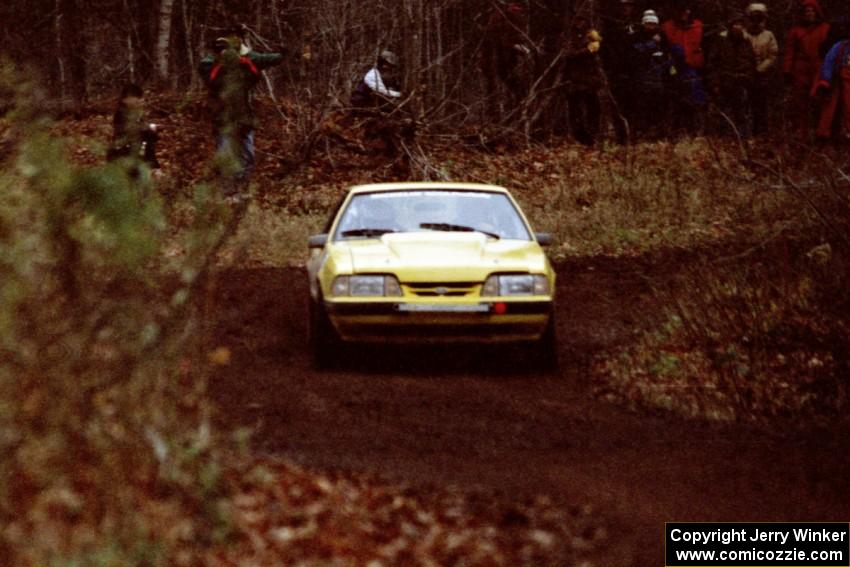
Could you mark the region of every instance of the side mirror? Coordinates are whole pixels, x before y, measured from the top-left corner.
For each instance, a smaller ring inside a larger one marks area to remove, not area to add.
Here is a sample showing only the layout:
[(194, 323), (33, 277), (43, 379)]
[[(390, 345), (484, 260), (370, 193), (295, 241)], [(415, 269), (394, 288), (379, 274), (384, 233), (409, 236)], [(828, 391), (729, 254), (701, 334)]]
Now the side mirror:
[(309, 237), (308, 242), (308, 248), (311, 249), (322, 248), (326, 245), (328, 238), (328, 234), (317, 234)]
[(537, 241), (540, 246), (548, 246), (552, 244), (554, 240), (552, 234), (543, 232), (534, 233)]

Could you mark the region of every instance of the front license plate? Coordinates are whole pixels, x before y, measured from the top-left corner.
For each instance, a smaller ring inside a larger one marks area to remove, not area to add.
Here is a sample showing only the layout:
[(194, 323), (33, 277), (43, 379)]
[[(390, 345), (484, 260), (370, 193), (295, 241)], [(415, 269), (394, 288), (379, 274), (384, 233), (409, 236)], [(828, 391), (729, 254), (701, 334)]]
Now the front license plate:
[(463, 305), (443, 305), (421, 304), (398, 304), (396, 307), (397, 311), (404, 312), (450, 313), (488, 313), (491, 307), (487, 304)]

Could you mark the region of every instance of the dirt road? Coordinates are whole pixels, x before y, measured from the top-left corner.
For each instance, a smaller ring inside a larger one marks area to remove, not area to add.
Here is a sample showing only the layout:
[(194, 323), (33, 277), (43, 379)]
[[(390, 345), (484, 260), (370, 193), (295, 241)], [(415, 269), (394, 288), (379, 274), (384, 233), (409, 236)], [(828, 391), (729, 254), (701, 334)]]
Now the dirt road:
[(637, 566), (661, 566), (664, 521), (850, 521), (850, 427), (844, 425), (818, 431), (770, 430), (686, 421), (668, 416), (631, 413), (592, 398), (587, 370), (590, 359), (632, 339), (635, 322), (654, 312), (640, 274), (647, 268), (628, 262), (578, 262), (559, 269), (559, 331), (564, 367), (558, 376), (524, 372), (520, 352), (455, 349), (373, 349), (358, 354), (344, 370), (316, 373), (310, 366), (306, 350), (306, 281), (302, 271), (277, 269), (234, 271), (221, 274), (216, 291), (218, 309), (212, 322), (217, 342), (233, 349), (234, 362), (213, 381), (212, 390), (226, 424), (255, 426), (257, 448), (311, 467), (375, 473), (388, 480), (419, 484), (449, 484), (487, 492), (495, 498), (512, 499), (543, 493), (568, 506), (591, 504), (605, 517), (617, 548), (611, 550), (612, 563)]

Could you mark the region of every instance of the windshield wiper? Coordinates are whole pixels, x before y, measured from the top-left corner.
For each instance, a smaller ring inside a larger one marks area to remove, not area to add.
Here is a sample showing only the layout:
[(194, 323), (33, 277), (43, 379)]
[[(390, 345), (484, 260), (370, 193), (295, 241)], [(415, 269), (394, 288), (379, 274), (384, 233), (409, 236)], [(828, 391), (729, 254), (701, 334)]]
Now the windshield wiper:
[(342, 237), (373, 237), (380, 236), (384, 234), (397, 232), (395, 230), (386, 228), (362, 228), (360, 229), (354, 229), (343, 231), (341, 234)]
[(468, 226), (445, 223), (421, 223), (419, 228), (442, 231), (453, 232), (479, 232), (498, 240), (500, 237), (498, 234), (483, 230)]

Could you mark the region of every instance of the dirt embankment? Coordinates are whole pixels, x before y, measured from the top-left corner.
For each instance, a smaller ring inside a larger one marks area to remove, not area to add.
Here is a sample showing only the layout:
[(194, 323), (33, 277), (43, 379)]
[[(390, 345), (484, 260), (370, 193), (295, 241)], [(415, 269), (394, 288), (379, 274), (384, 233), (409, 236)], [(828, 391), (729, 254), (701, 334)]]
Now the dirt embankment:
[(658, 311), (647, 295), (646, 276), (661, 278), (675, 267), (630, 261), (576, 261), (559, 268), (559, 333), (564, 367), (558, 375), (539, 375), (525, 370), (521, 353), (510, 350), (438, 348), (376, 349), (356, 352), (344, 370), (317, 373), (310, 366), (306, 351), (306, 277), (299, 269), (268, 269), (223, 272), (215, 285), (216, 309), (209, 317), (215, 343), (232, 349), (233, 362), (216, 377), (211, 387), (225, 424), (254, 426), (257, 450), (320, 469), (366, 472), (413, 485), (455, 485), (507, 501), (543, 493), (566, 506), (592, 505), (605, 520), (612, 544), (606, 565), (660, 565), (664, 521), (716, 521), (847, 520), (850, 513), (850, 428), (846, 425), (817, 431), (771, 430), (683, 421), (669, 416), (630, 413), (592, 398), (590, 360), (630, 341), (639, 325)]

